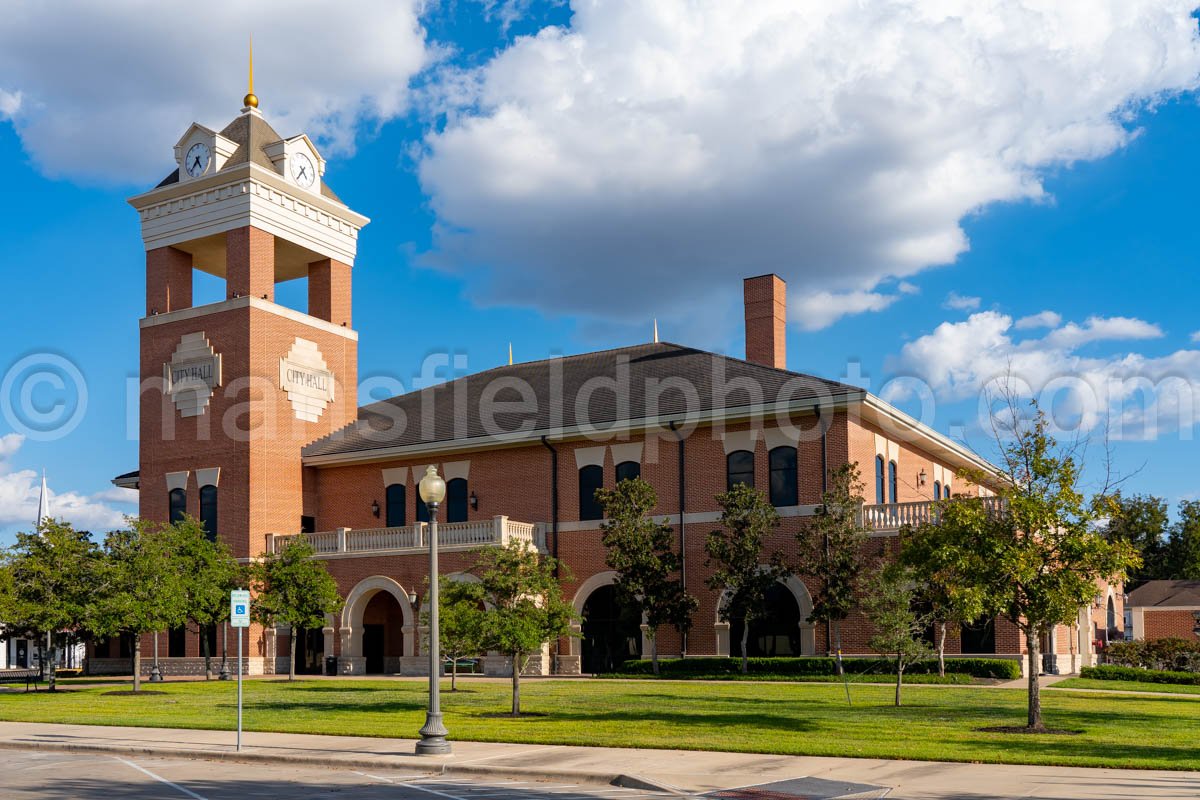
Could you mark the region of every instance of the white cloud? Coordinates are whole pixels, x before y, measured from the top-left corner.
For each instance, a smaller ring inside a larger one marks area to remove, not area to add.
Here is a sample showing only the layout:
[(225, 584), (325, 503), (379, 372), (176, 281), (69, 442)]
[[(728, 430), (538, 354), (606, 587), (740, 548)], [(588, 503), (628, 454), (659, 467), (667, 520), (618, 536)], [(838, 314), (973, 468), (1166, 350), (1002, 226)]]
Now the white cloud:
[(47, 3), (8, 4), (0, 31), (0, 72), (7, 87), (0, 94), (0, 116), (9, 115), (36, 165), (49, 174), (145, 184), (163, 177), (173, 165), (171, 148), (192, 120), (219, 128), (237, 116), (245, 90), (247, 31), (255, 34), (255, 87), (267, 119), (284, 135), (305, 131), (328, 144), (328, 155), (351, 151), (358, 124), (389, 119), (407, 108), (410, 78), (431, 60), (418, 17), (422, 0), (378, 0), (341, 4), (335, 9), (314, 0), (245, 3), (232, 0), (212, 0), (199, 11), (168, 3), (94, 0), (72, 4), (69, 10)]
[[(906, 344), (888, 366), (895, 373), (922, 378), (940, 399), (954, 401), (982, 398), (999, 383), (1006, 383), (1021, 394), (1038, 396), (1044, 408), (1074, 420), (1071, 424), (1088, 430), (1107, 417), (1113, 424), (1113, 438), (1152, 438), (1167, 430), (1188, 431), (1200, 421), (1200, 350), (1180, 350), (1158, 358), (1122, 350), (1104, 356), (1083, 356), (1077, 352), (1083, 345), (1102, 340), (1142, 340), (1163, 335), (1157, 326), (1136, 319), (1091, 317), (1082, 325), (1071, 323), (1051, 330), (1041, 337), (1019, 339), (1014, 336), (1017, 327), (1010, 316), (994, 311), (983, 311), (960, 322), (944, 322), (932, 332)], [(897, 382), (885, 399), (902, 400), (911, 395), (911, 387)]]
[(824, 291), (798, 295), (789, 304), (789, 319), (803, 330), (812, 331), (826, 328), (845, 316), (870, 311), (881, 311), (900, 299), (899, 295), (887, 295), (873, 292), (857, 291), (836, 294)]
[[(32, 531), (37, 520), (41, 480), (40, 474), (34, 470), (13, 470), (11, 461), (24, 442), (24, 436), (11, 433), (0, 437), (0, 527), (12, 526), (19, 530)], [(118, 503), (128, 506), (137, 502), (136, 491), (118, 497), (109, 491), (91, 495), (71, 491), (55, 492), (48, 480), (48, 500), (49, 512), (52, 517), (70, 522), (78, 528), (101, 534), (122, 526), (125, 514), (135, 513), (136, 506), (124, 509), (114, 508), (110, 503)]]
[(19, 92), (10, 92), (0, 89), (0, 119), (15, 117), (21, 106), (22, 100), (22, 94)]
[(960, 310), (965, 311), (978, 309), (981, 302), (981, 298), (973, 296), (967, 296), (959, 295), (956, 291), (951, 291), (946, 297), (943, 303), (943, 308), (954, 310)]
[(911, 295), (920, 294), (920, 288), (914, 284), (906, 281), (902, 281), (897, 285), (897, 289), (901, 294)]
[(1196, 343), (1200, 343), (1200, 330), (1191, 333), (1191, 341)]
[(1019, 319), (1014, 323), (1014, 328), (1018, 330), (1023, 330), (1043, 328), (1057, 328), (1061, 323), (1062, 319), (1061, 315), (1053, 311), (1045, 310), (1036, 314), (1026, 316)]
[(959, 220), (990, 203), (1042, 198), (1045, 169), (1105, 156), (1134, 137), (1137, 112), (1196, 84), (1200, 58), (1192, 1), (1126, 0), (1086, 3), (851, 2), (628, 0), (604, 3), (576, 0), (571, 24), (519, 39), (476, 72), (445, 74), (444, 94), (461, 104), (441, 130), (428, 135), (419, 170), (438, 220), (430, 263), (453, 272), (486, 268), (468, 284), (476, 300), (629, 320), (694, 313), (695, 306), (729, 304), (740, 277), (773, 271), (787, 279), (793, 296), (825, 292), (869, 310), (886, 306), (878, 286), (953, 260), (969, 246)]

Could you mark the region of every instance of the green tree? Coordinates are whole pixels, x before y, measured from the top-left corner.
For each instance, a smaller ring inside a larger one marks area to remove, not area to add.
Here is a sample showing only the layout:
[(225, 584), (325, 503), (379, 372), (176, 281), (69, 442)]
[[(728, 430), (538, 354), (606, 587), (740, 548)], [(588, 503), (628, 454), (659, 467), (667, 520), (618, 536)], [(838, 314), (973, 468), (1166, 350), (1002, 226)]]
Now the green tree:
[(226, 544), (209, 539), (201, 522), (190, 516), (186, 516), (172, 526), (173, 540), (171, 547), (174, 559), (184, 580), (188, 621), (194, 630), (201, 635), (206, 680), (212, 680), (212, 654), (209, 650), (209, 638), (206, 634), (207, 629), (220, 624), (229, 618), (229, 592), (245, 584), (246, 576)]
[(143, 519), (130, 519), (129, 529), (111, 532), (105, 539), (103, 558), (99, 571), (89, 628), (98, 635), (111, 636), (126, 633), (131, 635), (133, 643), (133, 691), (141, 691), (141, 639), (143, 635), (184, 624), (187, 613), (187, 597), (184, 577), (174, 557), (175, 529), (171, 526)]
[(657, 632), (662, 625), (672, 625), (683, 637), (691, 627), (692, 615), (698, 607), (698, 601), (685, 591), (679, 578), (683, 558), (675, 551), (672, 527), (667, 523), (654, 521), (649, 515), (657, 503), (656, 493), (647, 482), (639, 478), (621, 481), (614, 490), (599, 489), (596, 494), (606, 513), (606, 520), (602, 525), (602, 542), (606, 548), (606, 564), (618, 574), (614, 584), (622, 604), (639, 608), (646, 622), (654, 674), (659, 675)]
[(914, 607), (918, 599), (916, 577), (911, 568), (898, 561), (882, 565), (867, 575), (863, 587), (862, 609), (876, 630), (868, 643), (870, 648), (880, 654), (894, 658), (896, 671), (895, 706), (900, 707), (904, 670), (915, 662), (929, 657), (931, 651), (922, 638), (929, 621), (928, 615), (917, 612)]
[[(439, 597), (439, 639), (442, 656), (451, 660), (451, 692), (456, 691), (457, 664), (460, 659), (476, 656), (486, 651), (485, 630), (485, 618), (486, 610), (483, 603), (483, 589), (480, 583), (452, 579), (442, 575)], [(422, 615), (428, 625), (428, 612)]]
[(1170, 574), (1165, 576), (1175, 579), (1200, 580), (1200, 501), (1185, 501), (1180, 503), (1178, 520), (1171, 527), (1169, 540), (1166, 546), (1165, 560), (1170, 566)]
[(1167, 537), (1169, 517), (1167, 504), (1163, 499), (1149, 495), (1123, 495), (1119, 490), (1110, 495), (1099, 497), (1094, 502), (1094, 511), (1101, 519), (1106, 520), (1105, 532), (1110, 540), (1121, 540), (1129, 543), (1141, 559), (1141, 566), (1129, 573), (1126, 587), (1131, 589), (1146, 581), (1171, 577), (1171, 563), (1167, 557), (1168, 542)]
[(767, 593), (774, 584), (789, 573), (780, 553), (774, 553), (764, 558), (765, 537), (779, 527), (779, 514), (761, 491), (739, 482), (731, 489), (715, 497), (721, 508), (720, 528), (710, 532), (705, 543), (706, 565), (713, 570), (706, 582), (710, 589), (723, 593), (718, 611), (721, 620), (728, 623), (741, 611), (743, 624), (740, 646), (742, 674), (748, 673), (747, 645), (752, 622), (765, 614)]
[(289, 681), (295, 681), (296, 640), (299, 629), (324, 626), (327, 614), (336, 614), (343, 604), (335, 582), (324, 562), (313, 558), (315, 550), (303, 534), (290, 538), (279, 552), (263, 554), (249, 569), (249, 586), (254, 596), (251, 609), (254, 620), (266, 627), (274, 627), (282, 624), (290, 627), (289, 662)]
[[(76, 531), (70, 524), (45, 518), (34, 533), (17, 533), (15, 546), (7, 554), (7, 572), (10, 588), (4, 616), (5, 630), (11, 635), (24, 635), (42, 642), (49, 636), (52, 651), (55, 641), (77, 634), (89, 618), (101, 558), (99, 549), (88, 532)], [(40, 662), (46, 666), (46, 676), (50, 690), (56, 689), (54, 653), (44, 653)]]
[(838, 674), (843, 674), (841, 634), (841, 624), (856, 606), (856, 591), (864, 565), (863, 546), (868, 534), (861, 521), (862, 494), (857, 463), (847, 463), (831, 473), (827, 490), (823, 493), (821, 511), (809, 524), (801, 526), (797, 534), (803, 571), (818, 577), (821, 581), (812, 596), (813, 602), (812, 621), (828, 624), (833, 636)]
[[(975, 583), (967, 569), (973, 555), (962, 548), (963, 542), (953, 529), (943, 526), (934, 520), (902, 531), (898, 561), (909, 569), (916, 584), (918, 602), (928, 608), (929, 618), (937, 628), (936, 650), (939, 676), (945, 676), (945, 643), (948, 629), (974, 621), (985, 612), (984, 588)], [(937, 504), (939, 511), (952, 501), (947, 500)]]
[[(1060, 445), (1047, 432), (1046, 418), (1035, 403), (1026, 417), (1015, 403), (1010, 405), (1008, 433), (998, 439), (1001, 464), (999, 508), (978, 498), (959, 498), (943, 506), (941, 523), (967, 557), (962, 573), (983, 591), (988, 612), (1005, 615), (1027, 638), (1028, 729), (1044, 730), (1038, 680), (1040, 642), (1056, 625), (1071, 625), (1082, 607), (1091, 602), (1100, 581), (1117, 582), (1139, 563), (1133, 547), (1123, 540), (1110, 541), (1095, 524), (1094, 505), (1086, 502), (1079, 487), (1080, 468), (1072, 448)], [(976, 483), (995, 482), (996, 477), (979, 474), (972, 478)]]
[(555, 575), (556, 559), (540, 556), (537, 550), (519, 541), (514, 541), (502, 547), (483, 548), (478, 553), (475, 568), (480, 579), (482, 598), (487, 607), (483, 621), (483, 638), (487, 649), (495, 649), (511, 659), (512, 700), (511, 715), (520, 716), (520, 676), (532, 655), (540, 651), (546, 642), (571, 634), (571, 624), (576, 615), (570, 603), (563, 597), (559, 580)]

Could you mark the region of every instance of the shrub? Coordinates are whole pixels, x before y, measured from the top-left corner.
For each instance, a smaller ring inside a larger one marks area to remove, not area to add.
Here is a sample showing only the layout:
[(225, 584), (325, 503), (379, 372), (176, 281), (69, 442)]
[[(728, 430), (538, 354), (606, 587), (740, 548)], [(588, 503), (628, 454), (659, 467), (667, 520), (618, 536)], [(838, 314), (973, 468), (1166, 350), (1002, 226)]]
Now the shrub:
[[(748, 658), (748, 674), (811, 676), (836, 674), (836, 660), (829, 657), (811, 657), (781, 658)], [(682, 659), (660, 659), (660, 674), (665, 677), (718, 677), (740, 673), (740, 659), (723, 657), (697, 657)], [(967, 657), (959, 658), (950, 657), (946, 661), (947, 673), (964, 674), (980, 678), (1016, 679), (1020, 677), (1020, 665), (1015, 660)], [(893, 675), (894, 663), (891, 659), (873, 658), (848, 658), (843, 661), (846, 671), (851, 674), (868, 674)], [(647, 660), (633, 660), (625, 662), (614, 671), (622, 675), (652, 675), (652, 664)], [(920, 674), (936, 672), (936, 662), (931, 660), (919, 662), (907, 668), (905, 673)]]
[(1145, 669), (1133, 667), (1110, 665), (1102, 665), (1093, 667), (1085, 667), (1081, 670), (1080, 677), (1101, 680), (1118, 680), (1187, 685), (1200, 685), (1200, 673), (1196, 672), (1170, 671)]
[(1163, 671), (1200, 672), (1200, 641), (1188, 640), (1180, 638), (1154, 639), (1112, 643), (1103, 651), (1104, 663), (1110, 665)]

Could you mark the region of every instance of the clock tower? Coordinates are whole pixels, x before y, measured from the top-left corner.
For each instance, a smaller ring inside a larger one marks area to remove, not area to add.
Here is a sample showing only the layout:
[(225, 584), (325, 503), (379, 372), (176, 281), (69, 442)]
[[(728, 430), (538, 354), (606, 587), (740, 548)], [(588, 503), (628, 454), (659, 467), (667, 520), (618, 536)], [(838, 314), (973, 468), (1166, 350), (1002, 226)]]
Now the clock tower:
[[(301, 531), (304, 517), (316, 516), (316, 498), (305, 491), (301, 447), (356, 420), (357, 338), (351, 318), (351, 277), (359, 231), (369, 220), (345, 206), (323, 180), (326, 162), (306, 134), (282, 137), (265, 121), (251, 87), (239, 116), (218, 131), (197, 123), (188, 128), (174, 148), (175, 169), (152, 190), (129, 199), (139, 215), (146, 254), (146, 309), (140, 324), (140, 513), (144, 518), (167, 521), (186, 513), (197, 517), (241, 559), (264, 553), (268, 533)], [(193, 306), (192, 279), (196, 269), (225, 280), (223, 300)], [(307, 278), (308, 308), (302, 312), (274, 302), (277, 283)]]

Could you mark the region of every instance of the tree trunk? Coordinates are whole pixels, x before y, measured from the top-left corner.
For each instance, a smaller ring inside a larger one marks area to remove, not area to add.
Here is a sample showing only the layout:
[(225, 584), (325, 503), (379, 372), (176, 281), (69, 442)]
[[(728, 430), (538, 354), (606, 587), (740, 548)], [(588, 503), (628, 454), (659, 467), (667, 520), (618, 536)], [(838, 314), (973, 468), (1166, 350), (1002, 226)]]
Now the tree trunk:
[(294, 625), (291, 628), (290, 645), (289, 668), (289, 682), (294, 682), (295, 678), (296, 648), (297, 630)]
[(200, 632), (202, 652), (204, 658), (205, 670), (205, 677), (206, 681), (212, 680), (211, 657), (208, 633), (208, 626), (197, 626)]
[(651, 655), (653, 674), (657, 677), (660, 673), (656, 636), (656, 631), (651, 631), (650, 634)]
[(53, 633), (48, 633), (46, 638), (47, 640), (47, 678), (48, 690), (52, 692), (56, 691), (56, 667), (53, 643)]
[(141, 685), (140, 669), (141, 665), (141, 638), (140, 633), (133, 633), (133, 691), (136, 693), (140, 691)]
[(898, 654), (896, 659), (897, 675), (894, 704), (897, 708), (901, 706), (901, 698), (903, 671), (903, 665), (901, 656)]
[(842, 646), (840, 634), (840, 622), (831, 620), (829, 624), (834, 626), (836, 668), (836, 675), (840, 676), (844, 676), (844, 666), (842, 656)]
[(938, 659), (938, 673), (939, 677), (945, 677), (945, 643), (947, 632), (947, 623), (943, 621), (939, 623), (939, 637), (937, 653)]
[(751, 619), (750, 615), (745, 615), (740, 646), (741, 648), (741, 670), (742, 674), (748, 674), (748, 657), (747, 653), (748, 641), (748, 637)]
[(1028, 715), (1027, 726), (1033, 730), (1044, 730), (1042, 719), (1040, 696), (1039, 672), (1040, 650), (1040, 632), (1037, 628), (1026, 631), (1027, 641), (1028, 662), (1027, 666), (1028, 678)]
[(458, 657), (452, 655), (451, 662), (451, 675), (452, 679), (451, 686), (451, 692), (456, 692), (457, 690), (456, 686), (457, 664)]
[(514, 653), (512, 656), (512, 704), (511, 715), (515, 717), (520, 716), (520, 675), (521, 671), (520, 658), (520, 654)]

